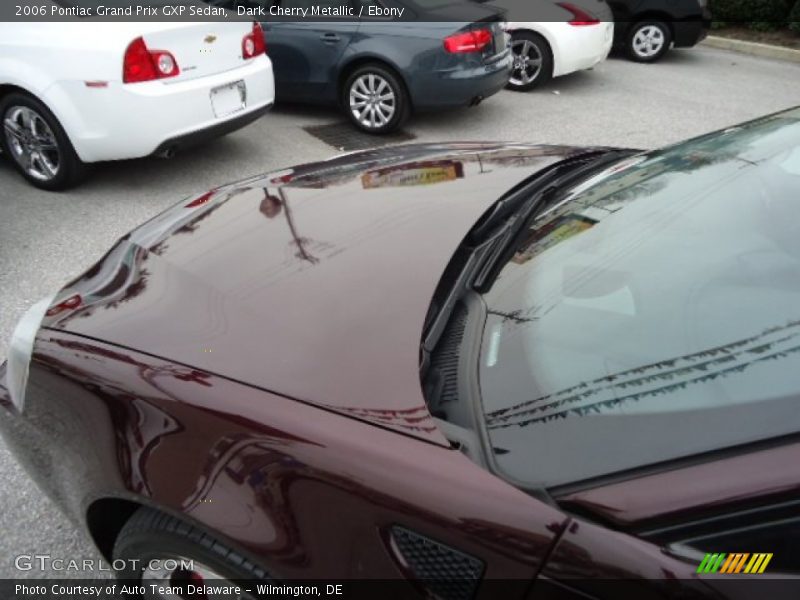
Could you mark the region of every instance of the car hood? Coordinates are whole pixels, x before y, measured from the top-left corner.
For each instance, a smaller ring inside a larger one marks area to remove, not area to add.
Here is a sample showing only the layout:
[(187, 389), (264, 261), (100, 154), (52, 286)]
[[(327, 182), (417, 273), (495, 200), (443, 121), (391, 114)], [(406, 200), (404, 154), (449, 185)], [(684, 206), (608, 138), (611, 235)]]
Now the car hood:
[(468, 230), (504, 192), (547, 165), (584, 151), (578, 148), (516, 144), (415, 145), (344, 155), (332, 160), (293, 168), (222, 187), (178, 204), (121, 239), (102, 260), (58, 294), (42, 326), (94, 338), (167, 359), (437, 443), (446, 443), (426, 409), (419, 377), (419, 346), (425, 317), (442, 273)]

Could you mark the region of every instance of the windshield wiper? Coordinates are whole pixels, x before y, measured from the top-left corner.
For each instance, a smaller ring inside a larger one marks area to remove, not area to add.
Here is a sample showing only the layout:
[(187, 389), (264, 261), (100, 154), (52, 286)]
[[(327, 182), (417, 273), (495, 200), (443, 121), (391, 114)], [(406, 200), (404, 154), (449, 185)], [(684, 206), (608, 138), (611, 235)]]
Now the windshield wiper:
[(484, 239), (489, 236), (491, 231), (518, 211), (522, 205), (526, 204), (530, 200), (530, 196), (552, 183), (556, 179), (584, 166), (593, 166), (598, 159), (611, 153), (616, 156), (616, 152), (608, 150), (597, 150), (580, 154), (558, 162), (534, 174), (519, 183), (501, 197), (494, 205), (491, 211), (472, 228), (467, 237), (467, 243), (474, 243)]
[(502, 237), (506, 242), (495, 247), (495, 251), (487, 255), (480, 268), (474, 275), (471, 286), (476, 291), (482, 293), (488, 290), (497, 275), (516, 250), (531, 220), (539, 213), (541, 208), (549, 205), (562, 190), (618, 161), (623, 157), (631, 155), (630, 151), (609, 150), (583, 154), (557, 164), (554, 169), (547, 173), (544, 179), (540, 178), (515, 192), (513, 196), (503, 201), (506, 206), (498, 208), (501, 212), (511, 211), (511, 215), (507, 220), (509, 231)]
[(463, 263), (460, 267), (457, 277), (453, 281), (445, 298), (428, 328), (422, 344), (422, 352), (427, 355), (433, 350), (445, 327), (455, 305), (464, 292), (471, 287), (474, 274), (480, 270), (487, 256), (494, 254), (499, 246), (504, 246), (512, 229), (512, 220), (492, 230), (491, 235), (476, 245), (459, 248), (463, 258)]
[(451, 281), (447, 294), (430, 320), (421, 346), (422, 356), (421, 368), (425, 368), (428, 356), (435, 347), (459, 298), (468, 290), (485, 291), (491, 284), (499, 271), (516, 248), (518, 240), (531, 218), (564, 187), (635, 152), (626, 150), (604, 149), (583, 153), (559, 162), (521, 182), (497, 201), (491, 211), (472, 228), (459, 251), (461, 262), (458, 274)]

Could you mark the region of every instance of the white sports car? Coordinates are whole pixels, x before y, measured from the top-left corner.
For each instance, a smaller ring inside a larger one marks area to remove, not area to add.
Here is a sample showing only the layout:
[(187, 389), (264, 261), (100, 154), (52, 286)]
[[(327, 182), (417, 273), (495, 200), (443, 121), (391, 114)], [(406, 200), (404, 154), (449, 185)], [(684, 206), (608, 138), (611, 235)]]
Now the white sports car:
[(511, 37), (514, 64), (508, 87), (518, 91), (528, 91), (555, 77), (591, 68), (607, 58), (612, 46), (614, 35), (613, 14), (604, 0), (574, 0), (570, 2), (550, 2), (540, 11), (546, 16), (553, 16), (546, 22), (508, 22), (507, 30)]
[(21, 174), (33, 184), (47, 190), (63, 189), (79, 181), (87, 163), (156, 155), (169, 156), (179, 148), (238, 129), (264, 114), (274, 101), (274, 81), (270, 59), (266, 56), (264, 35), (258, 24), (242, 22), (218, 23), (116, 23), (87, 21), (63, 23), (0, 23), (0, 119), (4, 125), (0, 138), (3, 151)]

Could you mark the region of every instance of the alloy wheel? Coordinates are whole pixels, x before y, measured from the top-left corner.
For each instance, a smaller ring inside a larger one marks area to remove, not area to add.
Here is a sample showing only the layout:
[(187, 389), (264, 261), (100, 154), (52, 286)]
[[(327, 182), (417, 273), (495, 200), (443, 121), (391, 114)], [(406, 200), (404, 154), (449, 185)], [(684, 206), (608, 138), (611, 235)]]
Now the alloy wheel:
[(375, 129), (382, 127), (391, 121), (397, 110), (397, 100), (395, 92), (388, 81), (378, 74), (372, 73), (365, 73), (353, 81), (349, 91), (349, 107), (356, 120), (366, 128)]
[[(142, 580), (145, 584), (150, 583), (158, 584), (159, 588), (165, 591), (156, 595), (161, 600), (184, 600), (184, 598), (206, 598), (210, 600), (254, 600), (253, 596), (247, 593), (236, 596), (226, 595), (197, 595), (185, 596), (171, 593), (171, 591), (190, 584), (198, 586), (235, 586), (236, 584), (209, 567), (195, 560), (191, 560), (181, 557), (163, 557), (157, 560), (151, 560), (142, 573)], [(186, 570), (182, 565), (192, 564), (192, 570)]]
[(655, 25), (647, 25), (640, 28), (633, 37), (632, 42), (632, 47), (636, 55), (644, 59), (648, 59), (658, 55), (662, 50), (666, 42), (666, 38), (661, 28)]
[(511, 47), (513, 55), (513, 63), (512, 72), (509, 80), (512, 85), (521, 86), (528, 85), (537, 79), (542, 69), (543, 59), (541, 51), (537, 45), (531, 41), (526, 39), (520, 39), (511, 41)]
[(55, 178), (61, 166), (61, 153), (56, 139), (50, 127), (41, 115), (30, 107), (17, 105), (9, 108), (6, 112), (3, 124), (7, 144), (11, 154), (18, 163), (30, 177), (40, 181), (46, 182)]

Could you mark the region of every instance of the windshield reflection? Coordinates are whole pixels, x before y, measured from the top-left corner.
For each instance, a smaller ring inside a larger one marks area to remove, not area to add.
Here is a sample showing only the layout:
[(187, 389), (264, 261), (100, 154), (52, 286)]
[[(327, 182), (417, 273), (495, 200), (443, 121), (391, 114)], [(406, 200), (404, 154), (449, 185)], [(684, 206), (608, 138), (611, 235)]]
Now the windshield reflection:
[[(800, 199), (800, 110), (748, 124), (657, 152), (630, 158), (569, 190), (538, 215), (485, 298), (487, 314), (479, 375), (486, 424), (499, 468), (515, 479), (542, 485), (557, 485), (694, 454), (797, 432), (800, 421), (795, 405), (800, 392), (800, 224), (795, 217)], [(557, 453), (559, 460), (530, 460)]]

